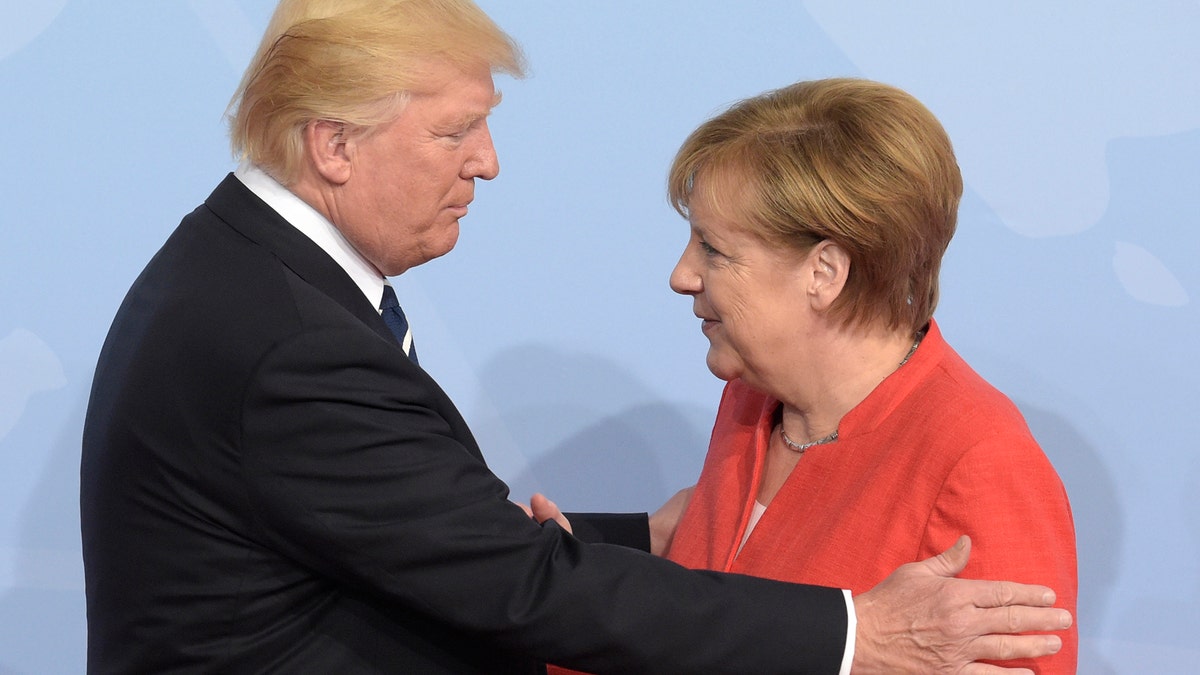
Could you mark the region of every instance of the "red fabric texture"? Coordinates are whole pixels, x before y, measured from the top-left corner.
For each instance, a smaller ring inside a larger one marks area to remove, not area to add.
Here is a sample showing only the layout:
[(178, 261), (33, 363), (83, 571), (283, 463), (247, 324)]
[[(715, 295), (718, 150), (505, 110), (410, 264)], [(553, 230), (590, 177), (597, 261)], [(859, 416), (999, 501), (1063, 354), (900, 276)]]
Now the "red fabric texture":
[[(963, 578), (1000, 579), (1048, 585), (1057, 592), (1058, 605), (1075, 613), (1078, 584), (1073, 518), (1062, 483), (1012, 402), (978, 376), (944, 340), (934, 322), (915, 354), (840, 421), (838, 441), (807, 450), (754, 529), (741, 552), (737, 554), (753, 505), (779, 402), (735, 380), (725, 388), (701, 477), (667, 556), (688, 567), (741, 573), (780, 580), (846, 588), (856, 594), (867, 591), (900, 565), (941, 553), (962, 534), (970, 534), (974, 548)], [(1044, 673), (1075, 673), (1079, 638), (1075, 627), (1062, 635), (1065, 647), (1056, 655), (1034, 661), (1005, 663)]]

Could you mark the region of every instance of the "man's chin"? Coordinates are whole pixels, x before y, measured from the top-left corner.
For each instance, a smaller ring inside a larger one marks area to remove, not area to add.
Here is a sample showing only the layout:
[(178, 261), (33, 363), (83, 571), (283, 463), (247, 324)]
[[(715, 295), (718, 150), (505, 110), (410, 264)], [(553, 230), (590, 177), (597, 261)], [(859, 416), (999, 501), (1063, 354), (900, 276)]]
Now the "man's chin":
[(451, 251), (456, 245), (459, 238), (460, 230), (457, 218), (447, 229), (444, 238), (434, 250), (434, 255), (429, 259), (437, 258), (445, 255)]
[(459, 236), (459, 230), (458, 221), (456, 220), (446, 227), (441, 237), (433, 241), (426, 240), (425, 245), (420, 250), (420, 260), (410, 265), (409, 269), (443, 256), (453, 250), (457, 243)]

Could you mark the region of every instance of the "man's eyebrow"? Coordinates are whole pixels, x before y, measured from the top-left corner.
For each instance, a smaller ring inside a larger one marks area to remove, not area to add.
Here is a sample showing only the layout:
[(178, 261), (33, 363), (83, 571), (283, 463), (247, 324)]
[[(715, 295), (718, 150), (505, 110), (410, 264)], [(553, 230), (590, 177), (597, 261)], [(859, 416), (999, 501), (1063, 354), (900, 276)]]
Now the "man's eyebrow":
[(449, 124), (449, 128), (461, 128), (470, 126), (480, 120), (489, 116), (494, 108), (501, 102), (502, 97), (502, 93), (497, 91), (494, 96), (486, 111), (479, 113), (469, 113), (455, 119)]

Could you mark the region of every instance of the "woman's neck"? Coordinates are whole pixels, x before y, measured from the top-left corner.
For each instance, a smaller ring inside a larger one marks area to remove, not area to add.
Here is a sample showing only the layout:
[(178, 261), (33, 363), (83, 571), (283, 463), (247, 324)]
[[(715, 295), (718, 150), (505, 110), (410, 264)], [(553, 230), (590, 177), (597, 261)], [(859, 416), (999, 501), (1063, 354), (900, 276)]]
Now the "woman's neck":
[(864, 400), (880, 383), (899, 368), (913, 349), (915, 337), (907, 331), (868, 330), (860, 328), (844, 328), (830, 331), (819, 339), (812, 349), (806, 350), (803, 367), (787, 369), (790, 381), (780, 383), (775, 394), (782, 404), (781, 426), (789, 439), (796, 443), (805, 443), (823, 438), (836, 431), (842, 417)]

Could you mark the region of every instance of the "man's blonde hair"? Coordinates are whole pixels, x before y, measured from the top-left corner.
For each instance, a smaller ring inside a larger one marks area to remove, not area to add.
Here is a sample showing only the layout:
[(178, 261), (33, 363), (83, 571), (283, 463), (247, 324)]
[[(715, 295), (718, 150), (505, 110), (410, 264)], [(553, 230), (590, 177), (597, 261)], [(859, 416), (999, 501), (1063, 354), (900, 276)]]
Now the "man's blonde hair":
[(287, 185), (296, 177), (303, 155), (304, 126), (317, 119), (343, 122), (351, 129), (363, 133), (396, 117), (410, 94), (421, 91), (430, 63), (447, 63), (467, 69), (483, 66), (518, 77), (524, 74), (524, 60), (518, 45), (470, 0), (282, 0), (276, 9), (260, 45), (231, 102), (228, 113), (232, 148), (238, 159), (248, 159)]

